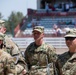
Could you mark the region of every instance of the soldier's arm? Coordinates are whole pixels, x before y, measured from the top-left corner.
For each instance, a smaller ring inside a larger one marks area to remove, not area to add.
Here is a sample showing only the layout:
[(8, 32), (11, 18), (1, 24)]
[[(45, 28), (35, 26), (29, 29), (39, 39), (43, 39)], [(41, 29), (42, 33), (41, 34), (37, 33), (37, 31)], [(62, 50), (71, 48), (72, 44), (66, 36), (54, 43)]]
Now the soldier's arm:
[(19, 74), (23, 73), (22, 72), (26, 70), (27, 73), (27, 65), (24, 58), (23, 58), (21, 54), (19, 54), (12, 57), (16, 57), (16, 61), (15, 62), (18, 75)]
[(8, 51), (10, 51), (8, 53), (15, 59), (16, 69), (17, 67), (17, 72), (20, 73), (24, 70), (25, 70), (26, 65), (25, 60), (22, 56), (18, 47), (16, 45), (15, 47), (11, 49), (10, 47)]
[(10, 48), (7, 50), (7, 54), (8, 52), (14, 59), (16, 66), (16, 67), (18, 74), (25, 70), (26, 65), (25, 60), (22, 56), (20, 52), (19, 48), (15, 47), (14, 48)]
[(29, 70), (31, 66), (29, 60), (30, 53), (29, 55), (30, 50), (33, 46), (34, 43), (31, 43), (26, 49), (24, 54), (25, 56), (25, 61), (27, 64), (28, 70)]
[(48, 53), (49, 61), (56, 62), (58, 58), (57, 54), (56, 53), (56, 48), (51, 45), (49, 46), (48, 47)]
[(54, 74), (57, 75), (62, 75), (61, 65), (58, 59), (58, 55), (56, 54), (56, 50), (53, 46), (49, 46), (51, 47), (48, 47), (48, 49), (50, 61), (52, 61), (54, 65), (53, 64), (54, 68)]
[(10, 49), (8, 46), (9, 50), (7, 50), (10, 55), (15, 58), (16, 58), (15, 61), (16, 66), (18, 74), (19, 73), (21, 73), (24, 69), (25, 71), (26, 64), (24, 58), (22, 56), (18, 47), (15, 43), (14, 41), (13, 43), (13, 40), (9, 38), (7, 37), (9, 36), (6, 36), (5, 41), (6, 48), (9, 44), (10, 45)]
[(17, 75), (16, 67), (14, 66), (16, 66), (12, 57), (10, 56), (8, 56), (5, 60), (4, 64), (5, 62), (4, 67), (4, 74), (10, 75), (8, 74)]

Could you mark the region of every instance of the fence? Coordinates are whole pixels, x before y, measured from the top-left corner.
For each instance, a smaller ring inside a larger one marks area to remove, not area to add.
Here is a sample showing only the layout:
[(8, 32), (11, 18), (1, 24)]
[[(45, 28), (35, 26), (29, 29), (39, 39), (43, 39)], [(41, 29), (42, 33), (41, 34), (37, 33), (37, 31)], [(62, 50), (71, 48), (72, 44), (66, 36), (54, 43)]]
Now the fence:
[[(45, 36), (44, 40), (45, 42), (52, 45), (56, 48), (67, 48), (66, 44), (65, 43), (65, 39), (60, 37), (56, 38), (58, 37), (54, 38), (56, 37), (50, 38), (51, 37), (46, 38)], [(25, 49), (30, 43), (34, 41), (34, 39), (29, 37), (30, 38), (12, 38), (12, 39), (19, 47), (19, 48), (23, 49), (21, 48)]]

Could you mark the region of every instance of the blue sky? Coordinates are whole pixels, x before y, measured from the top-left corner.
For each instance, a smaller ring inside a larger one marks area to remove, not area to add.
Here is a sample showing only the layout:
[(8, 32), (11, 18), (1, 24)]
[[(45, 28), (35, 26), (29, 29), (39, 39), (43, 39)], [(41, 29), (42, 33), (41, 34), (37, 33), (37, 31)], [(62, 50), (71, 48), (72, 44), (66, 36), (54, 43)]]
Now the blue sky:
[(36, 0), (0, 0), (0, 11), (4, 17), (3, 18), (3, 19), (7, 19), (9, 15), (10, 15), (12, 11), (18, 12), (19, 11), (23, 13), (24, 15), (24, 17), (27, 13), (27, 8), (31, 8), (36, 9), (37, 7), (36, 8), (37, 4), (36, 6)]

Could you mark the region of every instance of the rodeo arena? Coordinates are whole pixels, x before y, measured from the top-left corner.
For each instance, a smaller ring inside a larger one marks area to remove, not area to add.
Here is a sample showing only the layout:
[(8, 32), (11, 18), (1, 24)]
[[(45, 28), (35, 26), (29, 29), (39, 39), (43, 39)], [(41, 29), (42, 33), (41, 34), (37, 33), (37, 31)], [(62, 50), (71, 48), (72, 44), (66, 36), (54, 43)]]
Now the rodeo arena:
[(76, 28), (76, 3), (75, 3), (76, 1), (72, 0), (36, 0), (37, 4), (37, 9), (33, 9), (29, 8), (27, 10), (27, 15), (23, 18), (21, 23), (17, 25), (18, 26), (14, 29), (15, 37), (11, 39), (19, 46), (19, 47), (21, 51), (24, 51), (29, 44), (35, 40), (32, 37), (32, 30), (34, 26), (44, 26), (45, 29), (44, 30), (45, 38), (44, 36), (44, 41), (47, 43), (51, 44), (56, 48), (56, 52), (59, 54), (60, 54), (66, 51), (67, 49), (68, 51), (67, 45), (66, 47), (64, 36), (65, 34), (69, 29)]

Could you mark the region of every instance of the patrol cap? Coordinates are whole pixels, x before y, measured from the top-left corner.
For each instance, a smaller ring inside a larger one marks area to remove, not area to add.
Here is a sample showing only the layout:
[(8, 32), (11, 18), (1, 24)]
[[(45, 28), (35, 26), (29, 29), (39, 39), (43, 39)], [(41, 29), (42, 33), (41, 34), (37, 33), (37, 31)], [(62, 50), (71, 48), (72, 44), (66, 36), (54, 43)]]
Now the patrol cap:
[(36, 26), (34, 27), (32, 32), (37, 31), (41, 33), (45, 32), (44, 31), (44, 27), (42, 26)]
[(5, 21), (1, 20), (0, 19), (0, 24), (5, 23)]
[(4, 25), (5, 21), (1, 20), (0, 21), (0, 28), (4, 26), (6, 25)]
[(76, 29), (69, 29), (71, 30), (67, 31), (65, 37), (64, 35), (65, 39), (67, 37), (76, 37)]

